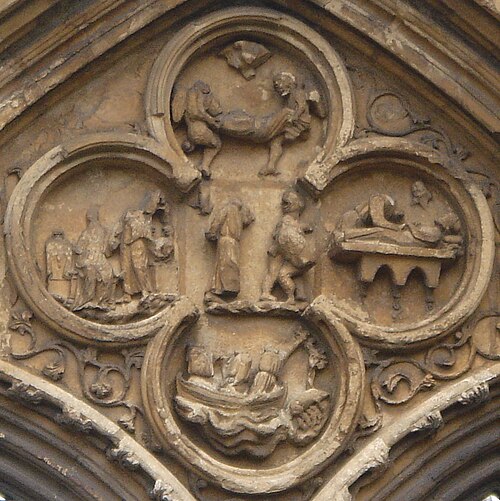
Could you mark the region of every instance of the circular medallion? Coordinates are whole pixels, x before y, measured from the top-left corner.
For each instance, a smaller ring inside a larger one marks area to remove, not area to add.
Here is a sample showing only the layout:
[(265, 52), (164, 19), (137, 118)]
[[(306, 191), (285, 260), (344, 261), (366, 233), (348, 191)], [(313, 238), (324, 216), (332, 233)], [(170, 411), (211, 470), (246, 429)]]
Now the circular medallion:
[(10, 199), (5, 221), (7, 251), (13, 279), (22, 297), (37, 316), (58, 333), (82, 342), (106, 342), (112, 344), (138, 341), (151, 335), (164, 325), (166, 310), (177, 297), (178, 278), (176, 248), (176, 204), (178, 196), (172, 169), (159, 153), (157, 145), (152, 141), (132, 137), (130, 142), (107, 135), (86, 138), (50, 152), (33, 165), (23, 176)]
[(346, 70), (340, 58), (329, 44), (317, 33), (291, 17), (271, 10), (256, 8), (238, 8), (222, 10), (197, 20), (195, 29), (190, 25), (179, 32), (162, 50), (151, 72), (146, 95), (146, 112), (151, 133), (182, 159), (197, 167), (205, 177), (223, 178), (235, 169), (242, 180), (278, 175), (292, 181), (308, 165), (321, 161), (347, 142), (352, 135), (354, 125), (351, 89)]
[(400, 153), (386, 152), (383, 159), (372, 155), (354, 156), (344, 162), (322, 197), (322, 214), (328, 239), (328, 256), (323, 257), (321, 289), (316, 292), (328, 296), (331, 310), (343, 318), (363, 341), (375, 347), (393, 348), (413, 347), (449, 333), (468, 317), (478, 305), (487, 287), (494, 255), (493, 229), (486, 202), (478, 187), (453, 177), (443, 165), (415, 157), (410, 160)]
[(325, 314), (311, 306), (302, 317), (291, 319), (261, 317), (239, 318), (237, 337), (234, 332), (232, 318), (207, 316), (200, 319), (196, 307), (184, 298), (171, 307), (168, 325), (158, 333), (148, 347), (143, 368), (142, 389), (146, 412), (155, 432), (165, 447), (174, 451), (183, 462), (223, 487), (233, 491), (258, 494), (275, 492), (289, 488), (311, 477), (340, 454), (356, 425), (362, 391), (364, 368), (360, 350), (345, 327), (333, 315)]

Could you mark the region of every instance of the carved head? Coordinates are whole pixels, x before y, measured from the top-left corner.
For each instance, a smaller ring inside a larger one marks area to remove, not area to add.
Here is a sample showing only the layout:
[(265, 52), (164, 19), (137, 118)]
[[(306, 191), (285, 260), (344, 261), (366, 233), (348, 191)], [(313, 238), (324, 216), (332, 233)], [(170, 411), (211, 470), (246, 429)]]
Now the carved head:
[(144, 198), (142, 207), (143, 211), (147, 214), (154, 214), (158, 210), (165, 207), (166, 203), (162, 194), (160, 190), (154, 190), (147, 193)]
[(99, 221), (99, 207), (97, 206), (92, 206), (87, 210), (86, 217), (88, 223), (97, 222)]
[(61, 239), (61, 240), (65, 237), (64, 232), (62, 229), (56, 229), (52, 231), (52, 238)]
[(285, 191), (282, 197), (282, 209), (283, 213), (287, 214), (292, 213), (296, 213), (301, 214), (305, 208), (305, 202), (303, 198), (299, 193), (292, 189)]
[(211, 89), (209, 85), (205, 82), (201, 80), (196, 80), (193, 85), (193, 89), (194, 89), (204, 94), (209, 94), (211, 93)]
[(459, 219), (457, 215), (452, 212), (448, 212), (435, 220), (436, 225), (441, 228), (443, 232), (451, 234), (459, 234), (461, 231), (461, 224)]
[(276, 74), (273, 78), (273, 85), (276, 91), (283, 97), (289, 95), (291, 91), (295, 89), (297, 85), (296, 81), (296, 77), (291, 73), (287, 72), (281, 72)]
[(420, 205), (423, 207), (427, 206), (432, 198), (431, 192), (426, 188), (425, 184), (421, 181), (415, 181), (411, 187), (412, 197), (412, 205)]
[(229, 203), (241, 209), (243, 205), (242, 200), (238, 198), (233, 198), (235, 199), (231, 199)]

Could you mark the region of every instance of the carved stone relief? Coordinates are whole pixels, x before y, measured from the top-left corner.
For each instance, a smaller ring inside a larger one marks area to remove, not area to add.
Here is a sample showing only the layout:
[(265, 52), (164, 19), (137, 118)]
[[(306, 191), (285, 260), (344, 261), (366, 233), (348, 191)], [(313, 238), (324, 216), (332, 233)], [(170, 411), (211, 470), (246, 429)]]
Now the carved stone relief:
[[(367, 342), (375, 341), (373, 347), (404, 347), (415, 346), (429, 339), (444, 336), (466, 319), (477, 307), (487, 285), (493, 264), (492, 223), (488, 213), (483, 210), (484, 202), (473, 185), (463, 184), (452, 177), (443, 165), (426, 163), (417, 160), (411, 161), (395, 158), (392, 153), (384, 159), (347, 160), (328, 190), (322, 195), (325, 238), (329, 261), (322, 258), (320, 266), (322, 277), (321, 292), (331, 298), (332, 309), (354, 326), (354, 331)], [(440, 329), (430, 327), (439, 318)]]
[[(336, 318), (311, 307), (301, 316), (291, 319), (259, 317), (239, 320), (239, 337), (234, 336), (232, 316), (202, 318), (194, 305), (185, 299), (173, 304), (170, 324), (157, 335), (149, 345), (144, 361), (142, 389), (146, 413), (164, 447), (173, 447), (182, 460), (216, 482), (238, 492), (265, 493), (290, 487), (309, 477), (340, 453), (353, 427), (358, 412), (363, 378), (360, 350), (348, 332)], [(258, 470), (261, 481), (258, 485), (253, 481)], [(294, 478), (282, 474), (285, 470), (291, 472)]]
[[(34, 361), (31, 368), (56, 387), (73, 371), (80, 395), (94, 407), (107, 410), (119, 426), (162, 461), (174, 462), (197, 497), (204, 490), (262, 499), (291, 489), (307, 500), (339, 463), (346, 464), (359, 443), (395, 421), (388, 408), (405, 405), (486, 361), (498, 360), (498, 309), (483, 306), (493, 272), (495, 229), (486, 188), (481, 191), (462, 164), (466, 154), (395, 90), (363, 89), (363, 116), (355, 119), (354, 92), (342, 58), (318, 32), (289, 15), (262, 8), (239, 7), (215, 11), (178, 30), (162, 48), (159, 43), (144, 92), (146, 125), (135, 134), (97, 133), (80, 136), (49, 151), (24, 172), (11, 172), (5, 179), (4, 223), (11, 301), (9, 329), (12, 333), (9, 357), (15, 361)], [(134, 449), (112, 442), (106, 449), (106, 457), (132, 472), (144, 468)], [(96, 424), (69, 406), (57, 414), (56, 422), (89, 433)], [(41, 389), (15, 381), (6, 393), (37, 406), (46, 398)], [(169, 499), (175, 489), (156, 475), (148, 495), (153, 499)], [(443, 422), (439, 412), (411, 421), (412, 428), (434, 430)], [(481, 400), (486, 389), (461, 396), (457, 402)]]
[(20, 292), (30, 309), (58, 332), (78, 340), (116, 342), (133, 341), (152, 335), (163, 323), (165, 309), (178, 295), (178, 268), (176, 252), (176, 207), (185, 178), (179, 181), (166, 161), (156, 153), (157, 146), (146, 141), (143, 150), (136, 144), (114, 143), (112, 136), (102, 135), (93, 143), (68, 145), (66, 150), (52, 152), (39, 160), (21, 180), (11, 198), (5, 221), (8, 253), (13, 275), (18, 281)]

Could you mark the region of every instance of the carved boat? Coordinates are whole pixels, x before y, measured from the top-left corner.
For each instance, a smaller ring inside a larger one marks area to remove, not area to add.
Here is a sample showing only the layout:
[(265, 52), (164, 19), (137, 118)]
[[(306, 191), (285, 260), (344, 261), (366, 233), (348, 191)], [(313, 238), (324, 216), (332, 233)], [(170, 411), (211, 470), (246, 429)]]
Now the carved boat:
[(268, 393), (262, 393), (251, 395), (241, 393), (233, 392), (219, 388), (211, 388), (192, 381), (187, 380), (180, 375), (178, 375), (176, 380), (177, 396), (182, 398), (191, 400), (210, 407), (240, 410), (244, 409), (251, 411), (274, 404), (281, 403), (284, 399), (286, 395), (286, 388), (281, 386)]

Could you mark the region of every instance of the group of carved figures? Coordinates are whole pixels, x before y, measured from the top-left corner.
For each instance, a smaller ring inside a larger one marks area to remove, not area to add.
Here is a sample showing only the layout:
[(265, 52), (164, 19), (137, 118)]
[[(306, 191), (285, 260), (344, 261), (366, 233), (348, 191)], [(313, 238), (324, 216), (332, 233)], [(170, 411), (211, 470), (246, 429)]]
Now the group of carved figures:
[[(288, 439), (299, 445), (305, 445), (318, 435), (327, 419), (330, 394), (314, 387), (315, 371), (324, 369), (328, 363), (326, 355), (317, 345), (308, 332), (300, 327), (289, 341), (264, 348), (257, 361), (253, 360), (250, 354), (245, 352), (234, 352), (230, 354), (214, 355), (201, 345), (187, 346), (187, 376), (180, 372), (177, 378), (177, 394), (175, 398), (177, 412), (186, 420), (202, 425), (212, 444), (219, 450), (231, 456), (243, 452), (259, 457), (265, 457), (272, 453), (279, 442)], [(300, 391), (287, 401), (287, 387), (280, 377), (288, 358), (302, 346), (307, 354), (307, 375), (301, 383)]]
[[(67, 240), (63, 230), (55, 230), (45, 244), (47, 289), (59, 301), (74, 312), (115, 310), (118, 304), (134, 302), (144, 302), (156, 294), (164, 292), (163, 287), (162, 266), (173, 257), (174, 249), (173, 229), (168, 220), (169, 208), (159, 190), (147, 193), (140, 208), (126, 210), (111, 232), (106, 229), (99, 220), (99, 207), (93, 206), (88, 209), (86, 215), (86, 226), (75, 244)], [(110, 258), (119, 253), (119, 270), (115, 269)]]
[[(295, 282), (294, 277), (301, 275), (314, 265), (314, 261), (307, 257), (307, 245), (305, 234), (313, 230), (301, 224), (300, 216), (306, 206), (303, 197), (294, 190), (290, 189), (283, 194), (281, 204), (282, 216), (273, 233), (271, 246), (268, 252), (269, 258), (268, 270), (262, 285), (261, 301), (276, 301), (276, 297), (271, 293), (276, 284), (281, 287), (287, 298), (287, 302), (292, 303), (298, 300), (306, 301), (305, 295)], [(216, 211), (206, 234), (208, 240), (217, 242), (216, 263), (212, 286), (205, 296), (206, 301), (236, 298), (240, 291), (240, 242), (243, 229), (253, 223), (254, 217), (250, 209), (238, 199), (234, 199), (224, 205)]]
[[(441, 265), (456, 258), (461, 251), (463, 240), (460, 220), (454, 212), (448, 211), (431, 219), (429, 209), (433, 196), (422, 181), (415, 181), (411, 189), (411, 204), (420, 208), (422, 221), (406, 222), (404, 213), (396, 208), (395, 202), (388, 194), (372, 194), (368, 200), (345, 212), (339, 219), (330, 239), (328, 254), (332, 260), (352, 262), (359, 261), (362, 296), (366, 293), (366, 286), (373, 281), (378, 270), (384, 266), (390, 270), (395, 290), (405, 285), (411, 270), (419, 269), (423, 275), (426, 287), (428, 308), (432, 309), (432, 292), (439, 284)], [(282, 215), (272, 235), (272, 243), (268, 251), (268, 269), (262, 284), (261, 301), (276, 301), (273, 290), (278, 285), (285, 294), (288, 303), (307, 300), (296, 278), (312, 268), (316, 262), (308, 248), (306, 235), (314, 229), (301, 223), (300, 217), (305, 207), (305, 200), (296, 190), (290, 189), (283, 194), (281, 204)], [(240, 243), (243, 230), (255, 220), (250, 209), (238, 199), (234, 199), (216, 210), (209, 229), (206, 234), (207, 239), (217, 242), (216, 264), (212, 287), (205, 297), (207, 301), (235, 299), (240, 290)]]
[[(260, 170), (260, 175), (278, 175), (277, 164), (283, 153), (283, 144), (300, 139), (306, 139), (311, 128), (311, 112), (321, 118), (325, 118), (327, 113), (321, 94), (313, 84), (301, 81), (298, 76), (287, 70), (275, 73), (272, 80), (273, 88), (283, 102), (283, 107), (277, 111), (264, 116), (256, 116), (240, 109), (225, 112), (219, 101), (214, 95), (209, 84), (201, 80), (194, 82), (190, 88), (178, 88), (172, 100), (172, 117), (175, 123), (184, 120), (187, 130), (187, 138), (181, 145), (185, 153), (190, 153), (199, 147), (203, 149), (203, 154), (199, 169), (206, 178), (211, 177), (211, 164), (223, 146), (219, 136), (223, 135), (258, 144), (269, 144), (269, 155), (267, 165)], [(254, 68), (267, 60), (271, 54), (262, 45), (247, 41), (239, 41), (222, 51), (221, 55), (225, 57), (229, 65), (239, 69), (248, 80), (255, 75)]]

